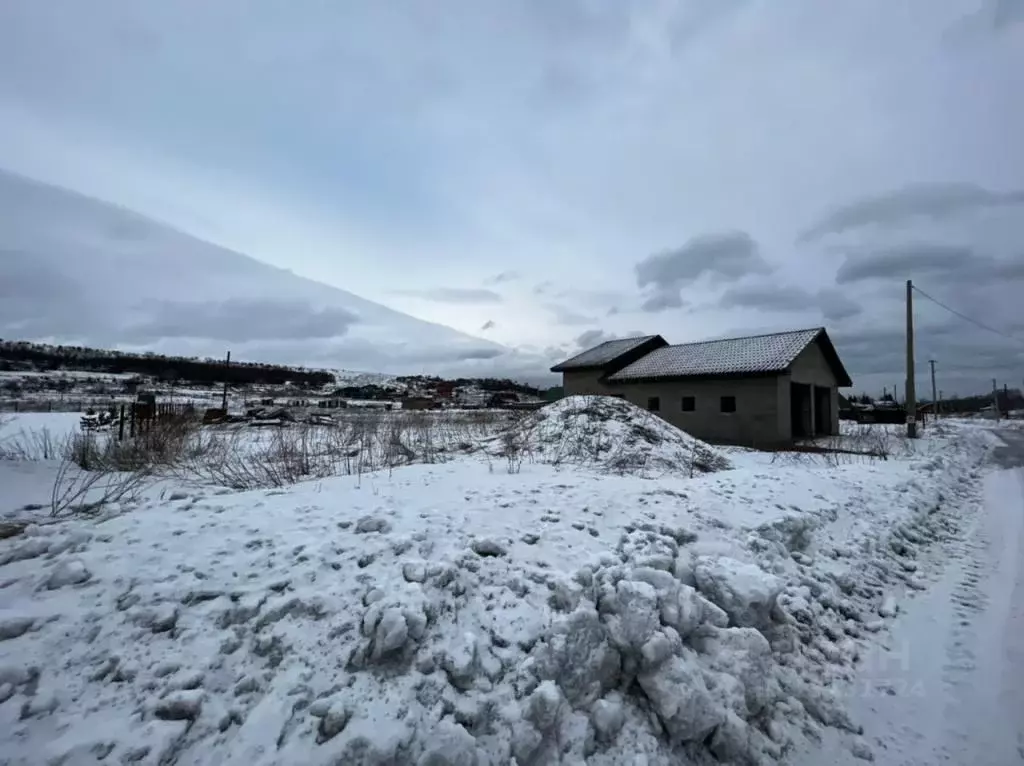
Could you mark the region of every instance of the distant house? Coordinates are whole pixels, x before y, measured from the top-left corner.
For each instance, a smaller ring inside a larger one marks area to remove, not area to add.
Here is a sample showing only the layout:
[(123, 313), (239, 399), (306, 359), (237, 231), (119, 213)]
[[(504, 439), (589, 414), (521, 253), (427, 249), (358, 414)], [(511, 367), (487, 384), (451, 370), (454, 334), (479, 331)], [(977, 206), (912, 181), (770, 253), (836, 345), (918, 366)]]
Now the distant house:
[(853, 385), (824, 327), (771, 334), (671, 345), (658, 335), (607, 341), (550, 368), (562, 374), (565, 395), (597, 394), (621, 397), (651, 411), (694, 436), (713, 442), (763, 446), (787, 444), (794, 439), (838, 433), (839, 413), (838, 388)]
[(421, 396), (409, 396), (401, 399), (401, 406), (403, 410), (431, 410), (441, 408), (441, 402), (431, 397)]

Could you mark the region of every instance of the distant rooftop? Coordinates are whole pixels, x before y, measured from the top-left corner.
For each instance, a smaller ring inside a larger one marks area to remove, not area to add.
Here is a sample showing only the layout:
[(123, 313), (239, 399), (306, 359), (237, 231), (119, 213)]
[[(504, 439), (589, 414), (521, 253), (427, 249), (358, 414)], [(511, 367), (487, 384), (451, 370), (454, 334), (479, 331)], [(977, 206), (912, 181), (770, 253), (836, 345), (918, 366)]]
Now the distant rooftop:
[(841, 386), (851, 384), (823, 328), (809, 329), (666, 346), (656, 349), (608, 377), (609, 382), (621, 382), (665, 378), (784, 372), (806, 347), (821, 336), (827, 341), (826, 352), (831, 364), (836, 367)]
[(593, 368), (598, 368), (610, 363), (625, 354), (652, 340), (660, 337), (656, 335), (641, 336), (607, 341), (566, 360), (551, 368), (552, 372)]

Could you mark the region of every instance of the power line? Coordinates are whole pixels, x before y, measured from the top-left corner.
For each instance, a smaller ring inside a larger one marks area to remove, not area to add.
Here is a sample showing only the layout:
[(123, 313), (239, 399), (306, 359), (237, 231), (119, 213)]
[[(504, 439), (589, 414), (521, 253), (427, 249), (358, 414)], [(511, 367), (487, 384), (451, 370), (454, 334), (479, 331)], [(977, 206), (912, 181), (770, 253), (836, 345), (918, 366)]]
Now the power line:
[(938, 300), (914, 285), (912, 289), (923, 297), (927, 299), (958, 317), (980, 328), (1012, 341), (1019, 343), (1024, 344), (1024, 339), (1010, 335), (970, 317), (952, 308)]

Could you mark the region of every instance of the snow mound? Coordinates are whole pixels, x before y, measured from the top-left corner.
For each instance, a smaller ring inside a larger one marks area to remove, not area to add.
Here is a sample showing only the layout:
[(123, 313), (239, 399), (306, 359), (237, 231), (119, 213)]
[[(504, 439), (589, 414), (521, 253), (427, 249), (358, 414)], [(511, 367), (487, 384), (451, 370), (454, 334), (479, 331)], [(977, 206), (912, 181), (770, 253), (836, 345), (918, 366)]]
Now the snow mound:
[[(398, 524), (376, 524), (372, 536), (358, 530), (355, 514), (338, 522), (338, 511), (291, 505), (253, 515), (261, 495), (246, 492), (232, 508), (131, 514), (110, 521), (102, 533), (72, 547), (73, 530), (33, 527), (26, 539), (46, 543), (0, 568), (27, 612), (0, 616), (0, 714), (6, 763), (87, 763), (100, 753), (112, 763), (362, 764), (580, 764), (612, 766), (643, 756), (648, 766), (725, 761), (743, 764), (772, 764), (786, 755), (808, 718), (828, 704), (773, 660), (771, 642), (759, 629), (734, 624), (725, 608), (743, 615), (774, 606), (771, 577), (737, 561), (692, 555), (693, 537), (682, 529), (647, 523), (627, 526), (612, 550), (562, 573), (495, 541), (453, 531), (397, 529)], [(682, 581), (707, 570), (714, 573), (713, 594)], [(186, 544), (161, 549), (162, 541), (181, 536)], [(120, 564), (127, 546), (133, 566)]]
[(656, 474), (697, 474), (724, 470), (732, 467), (724, 454), (654, 415), (624, 400), (605, 396), (570, 396), (549, 405), (523, 419), (496, 440), (503, 454), (518, 451), (542, 462), (588, 466), (615, 473), (647, 475)]

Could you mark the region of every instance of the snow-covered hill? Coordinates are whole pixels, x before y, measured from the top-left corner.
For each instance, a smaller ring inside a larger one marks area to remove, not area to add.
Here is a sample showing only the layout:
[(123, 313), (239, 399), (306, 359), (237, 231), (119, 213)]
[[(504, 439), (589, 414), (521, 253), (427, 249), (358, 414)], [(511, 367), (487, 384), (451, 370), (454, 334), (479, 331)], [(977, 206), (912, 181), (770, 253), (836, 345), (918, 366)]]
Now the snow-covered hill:
[(317, 366), (405, 373), (461, 371), (504, 363), (525, 368), (530, 364), (503, 346), (404, 314), (340, 289), (319, 283), (201, 240), (123, 208), (0, 170), (0, 337), (85, 344), (98, 347), (145, 348), (155, 352), (220, 356), (229, 347), (238, 358)]

